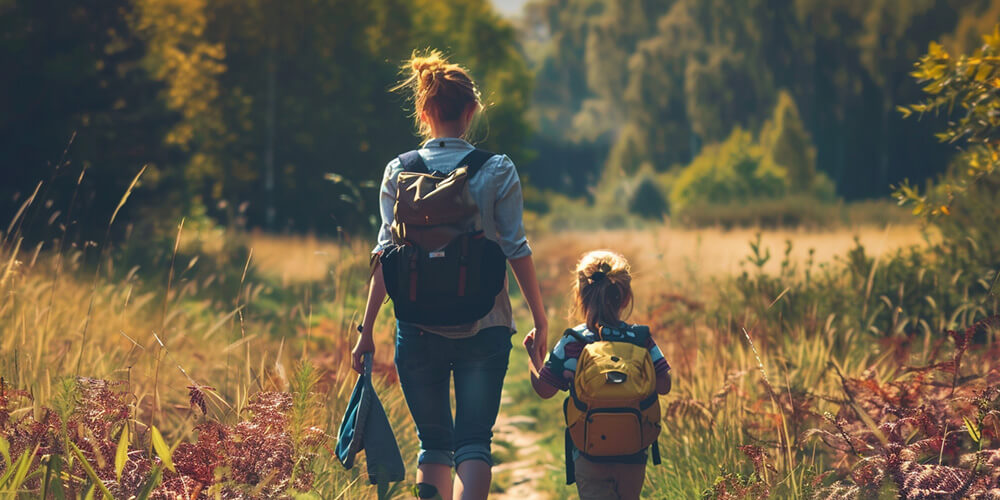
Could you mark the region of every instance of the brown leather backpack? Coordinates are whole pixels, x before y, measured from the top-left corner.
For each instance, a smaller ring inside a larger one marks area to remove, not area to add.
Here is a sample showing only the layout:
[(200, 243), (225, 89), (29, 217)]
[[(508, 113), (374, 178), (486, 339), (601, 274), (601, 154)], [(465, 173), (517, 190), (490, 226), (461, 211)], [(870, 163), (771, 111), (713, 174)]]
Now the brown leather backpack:
[(380, 256), (386, 288), (392, 301), (397, 319), (418, 324), (448, 326), (470, 323), (488, 314), (503, 286), (506, 273), (506, 259), (498, 244), (483, 235), (479, 208), (469, 189), (469, 182), (495, 154), (477, 148), (461, 160), (458, 167), (447, 174), (429, 171), (416, 150), (399, 156), (403, 170), (398, 174), (396, 199), (392, 229), (393, 242)]

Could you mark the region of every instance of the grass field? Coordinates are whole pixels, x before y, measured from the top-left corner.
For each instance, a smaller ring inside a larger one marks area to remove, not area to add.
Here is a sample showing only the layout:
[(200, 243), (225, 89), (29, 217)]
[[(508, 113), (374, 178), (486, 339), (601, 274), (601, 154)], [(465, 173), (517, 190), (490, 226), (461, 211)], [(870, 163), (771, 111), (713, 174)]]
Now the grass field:
[[(297, 492), (315, 498), (367, 498), (376, 494), (361, 465), (345, 472), (329, 452), (355, 377), (347, 363), (353, 328), (364, 304), (368, 243), (233, 233), (188, 227), (156, 252), (126, 245), (112, 250), (25, 248), (10, 240), (3, 247), (0, 310), (0, 429), (5, 430), (2, 493), (62, 491), (67, 497), (106, 492), (115, 497), (266, 497)], [(907, 226), (826, 232), (685, 230), (566, 232), (532, 239), (554, 339), (564, 327), (570, 268), (583, 251), (601, 247), (618, 249), (634, 262), (637, 302), (632, 321), (649, 324), (674, 369), (675, 391), (660, 400), (664, 409), (663, 466), (649, 468), (644, 494), (650, 498), (805, 498), (891, 482), (884, 477), (867, 481), (856, 472), (895, 470), (878, 461), (895, 438), (887, 418), (902, 409), (933, 408), (946, 426), (938, 443), (940, 464), (954, 462), (957, 475), (979, 481), (979, 465), (958, 467), (960, 457), (983, 452), (998, 419), (947, 402), (972, 400), (999, 377), (990, 348), (996, 328), (981, 325), (966, 337), (945, 334), (996, 312), (996, 302), (968, 300), (990, 283), (965, 286), (966, 305), (954, 306), (935, 291), (949, 286), (921, 273), (919, 311), (893, 268), (911, 252), (897, 249), (926, 245), (918, 228)], [(561, 400), (538, 401), (530, 389), (518, 335), (506, 385), (502, 419), (507, 427), (494, 446), (500, 463), (494, 489), (498, 495), (572, 498), (575, 490), (562, 484)], [(376, 381), (409, 467), (416, 452), (416, 438), (393, 373), (391, 312), (386, 307), (377, 326)], [(525, 306), (514, 297), (521, 333), (530, 327)], [(933, 432), (913, 426), (905, 435), (905, 446)], [(526, 435), (538, 445), (527, 457), (520, 443)], [(405, 485), (398, 485), (384, 495), (400, 496)]]

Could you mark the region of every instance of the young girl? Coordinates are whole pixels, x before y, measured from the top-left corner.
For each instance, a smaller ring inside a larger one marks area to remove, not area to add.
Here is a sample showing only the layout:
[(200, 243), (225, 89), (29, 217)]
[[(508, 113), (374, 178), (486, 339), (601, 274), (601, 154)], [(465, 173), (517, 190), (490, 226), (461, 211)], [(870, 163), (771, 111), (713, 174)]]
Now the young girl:
[[(417, 497), (422, 498), (486, 500), (491, 482), (491, 431), (499, 411), (502, 386), (508, 365), (514, 323), (508, 291), (504, 285), (487, 315), (471, 323), (440, 325), (397, 322), (395, 360), (400, 384), (415, 424), (420, 444), (417, 472)], [(398, 88), (411, 93), (417, 126), (425, 141), (417, 153), (428, 170), (447, 174), (457, 169), (460, 161), (476, 148), (463, 139), (481, 106), (479, 90), (467, 71), (434, 51), (406, 62), (409, 76)], [(547, 322), (522, 219), (522, 197), (519, 176), (511, 159), (498, 153), (489, 158), (469, 181), (469, 191), (480, 211), (483, 236), (495, 241), (505, 254), (531, 312), (541, 348), (545, 348)], [(354, 370), (361, 372), (363, 355), (375, 350), (372, 329), (387, 293), (381, 266), (376, 264), (370, 284), (369, 294), (359, 338), (352, 352)], [(403, 167), (399, 158), (387, 164), (380, 191), (381, 227), (374, 253), (379, 254), (392, 244), (398, 179)], [(450, 398), (452, 377), (454, 381), (455, 412), (453, 417)]]
[[(573, 288), (574, 302), (574, 313), (584, 319), (584, 323), (574, 328), (577, 334), (589, 339), (596, 339), (599, 331), (603, 331), (604, 337), (617, 336), (626, 341), (629, 335), (629, 327), (622, 319), (631, 308), (633, 301), (629, 264), (622, 255), (608, 251), (593, 251), (584, 255), (578, 264)], [(645, 449), (638, 454), (614, 458), (610, 461), (595, 462), (583, 456), (574, 447), (572, 451), (575, 467), (575, 478), (581, 500), (638, 499), (644, 482), (646, 457)], [(572, 384), (578, 359), (585, 345), (572, 335), (565, 335), (554, 347), (543, 365), (535, 346), (534, 332), (529, 332), (524, 341), (533, 367), (531, 381), (534, 390), (543, 398), (550, 398), (560, 390), (569, 390)], [(671, 388), (670, 368), (651, 336), (642, 346), (648, 348), (656, 374), (656, 392), (667, 395)]]

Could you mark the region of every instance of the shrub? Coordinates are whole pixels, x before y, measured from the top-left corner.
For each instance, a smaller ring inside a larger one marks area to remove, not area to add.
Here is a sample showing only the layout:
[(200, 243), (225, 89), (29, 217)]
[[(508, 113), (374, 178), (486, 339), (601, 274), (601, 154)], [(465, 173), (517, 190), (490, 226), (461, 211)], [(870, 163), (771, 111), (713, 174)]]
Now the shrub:
[(667, 199), (656, 180), (651, 173), (646, 173), (638, 177), (635, 185), (630, 191), (625, 201), (629, 212), (644, 218), (651, 219), (661, 220), (663, 216), (669, 213), (669, 205)]
[(723, 143), (707, 146), (691, 164), (683, 169), (672, 189), (670, 198), (671, 206), (679, 210), (693, 203), (734, 203), (759, 198), (777, 198), (783, 196), (789, 188), (785, 171), (765, 161), (763, 149), (753, 140), (752, 133), (737, 128)]
[(716, 226), (728, 229), (735, 227), (760, 227), (765, 228), (788, 227), (797, 227), (820, 228), (835, 225), (838, 221), (837, 205), (823, 202), (809, 196), (798, 195), (785, 197), (778, 199), (755, 199), (744, 202), (715, 204), (705, 203), (692, 203), (675, 216), (684, 225), (696, 227)]
[[(46, 498), (51, 491), (58, 499), (68, 494), (71, 498), (91, 488), (108, 490), (115, 498), (201, 498), (198, 494), (218, 498), (290, 498), (293, 493), (311, 491), (313, 480), (312, 466), (318, 450), (330, 439), (323, 431), (296, 420), (295, 397), (289, 393), (261, 392), (251, 398), (247, 407), (248, 415), (235, 425), (226, 425), (207, 415), (206, 394), (212, 388), (191, 386), (190, 398), (191, 409), (206, 418), (197, 428), (197, 442), (180, 444), (171, 452), (154, 427), (149, 433), (151, 443), (145, 444), (131, 437), (143, 426), (131, 418), (130, 395), (125, 392), (125, 382), (80, 378), (67, 386), (66, 399), (53, 410), (42, 408), (39, 421), (17, 409), (12, 400), (31, 400), (25, 391), (10, 391), (0, 381), (0, 444), (6, 443), (13, 458), (26, 454), (49, 457), (45, 460), (31, 460), (28, 477), (43, 475), (45, 482), (35, 480), (23, 486)], [(59, 475), (60, 463), (66, 464), (68, 476)], [(0, 476), (7, 464), (0, 461)]]

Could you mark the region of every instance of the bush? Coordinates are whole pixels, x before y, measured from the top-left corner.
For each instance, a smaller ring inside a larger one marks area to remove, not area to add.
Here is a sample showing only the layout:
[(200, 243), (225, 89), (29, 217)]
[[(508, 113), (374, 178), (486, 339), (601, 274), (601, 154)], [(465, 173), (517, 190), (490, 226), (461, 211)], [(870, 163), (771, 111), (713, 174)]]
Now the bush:
[(728, 229), (736, 227), (759, 227), (766, 228), (789, 227), (800, 227), (818, 228), (836, 225), (839, 219), (837, 205), (820, 201), (812, 197), (799, 195), (775, 199), (755, 199), (744, 202), (715, 204), (707, 203), (696, 203), (688, 205), (685, 209), (675, 214), (675, 218), (684, 225), (696, 227), (716, 226)]
[(695, 203), (710, 204), (742, 202), (760, 198), (778, 198), (784, 195), (789, 187), (785, 171), (764, 160), (764, 151), (753, 139), (752, 133), (737, 128), (723, 143), (706, 146), (690, 165), (683, 169), (672, 189), (670, 198), (671, 206), (679, 210)]

